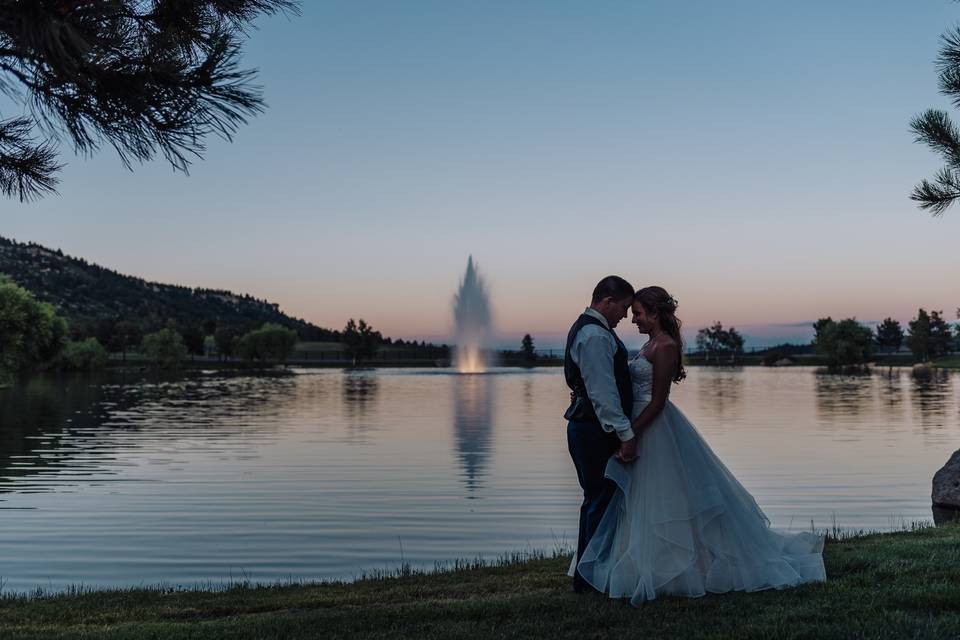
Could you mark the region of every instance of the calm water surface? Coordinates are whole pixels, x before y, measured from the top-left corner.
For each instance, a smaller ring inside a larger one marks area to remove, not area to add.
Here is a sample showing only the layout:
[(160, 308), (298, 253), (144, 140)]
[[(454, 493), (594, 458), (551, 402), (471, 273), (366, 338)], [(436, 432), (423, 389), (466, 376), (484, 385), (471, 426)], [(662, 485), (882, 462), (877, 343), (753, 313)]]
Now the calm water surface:
[[(390, 569), (404, 562), (430, 567), (438, 561), (569, 546), (575, 541), (580, 490), (567, 452), (562, 414), (568, 398), (559, 368), (462, 376), (442, 370), (384, 370), (361, 372), (298, 370), (291, 376), (259, 377), (207, 373), (169, 380), (108, 377), (34, 378), (0, 394), (0, 582), (5, 590), (58, 589), (68, 585), (214, 584), (245, 579), (257, 581), (355, 577), (365, 570)], [(862, 377), (824, 376), (808, 368), (721, 370), (695, 368), (671, 396), (780, 528), (832, 527), (888, 529), (930, 519), (930, 477), (960, 444), (958, 374), (943, 373), (917, 380), (907, 370)]]

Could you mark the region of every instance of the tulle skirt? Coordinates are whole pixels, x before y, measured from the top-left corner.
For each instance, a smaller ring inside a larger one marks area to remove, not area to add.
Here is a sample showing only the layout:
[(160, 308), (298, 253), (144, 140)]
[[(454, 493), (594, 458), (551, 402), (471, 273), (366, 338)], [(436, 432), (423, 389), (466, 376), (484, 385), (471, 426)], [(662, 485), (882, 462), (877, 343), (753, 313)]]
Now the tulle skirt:
[(663, 411), (639, 438), (637, 461), (627, 466), (611, 457), (605, 473), (619, 487), (598, 528), (579, 561), (574, 557), (570, 575), (576, 566), (584, 578), (597, 589), (616, 598), (629, 598), (634, 605), (661, 595), (697, 597), (710, 593), (784, 588), (808, 582), (823, 582), (826, 576), (822, 558), (823, 536), (808, 532), (784, 532), (769, 528), (769, 521), (750, 494), (727, 469), (688, 420), (673, 404), (668, 401)]

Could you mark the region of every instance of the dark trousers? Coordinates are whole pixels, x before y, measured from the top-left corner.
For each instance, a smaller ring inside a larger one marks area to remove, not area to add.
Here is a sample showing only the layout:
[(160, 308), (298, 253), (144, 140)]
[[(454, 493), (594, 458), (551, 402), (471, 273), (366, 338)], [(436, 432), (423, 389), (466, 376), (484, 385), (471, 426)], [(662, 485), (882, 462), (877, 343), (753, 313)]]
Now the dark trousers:
[[(620, 442), (616, 434), (605, 432), (598, 422), (569, 421), (567, 429), (568, 448), (577, 471), (579, 481), (584, 493), (584, 499), (580, 511), (577, 557), (581, 558), (587, 544), (595, 532), (606, 509), (615, 492), (616, 485), (605, 478), (605, 468), (609, 459), (619, 448)], [(574, 577), (574, 590), (590, 589), (589, 585), (577, 572)]]

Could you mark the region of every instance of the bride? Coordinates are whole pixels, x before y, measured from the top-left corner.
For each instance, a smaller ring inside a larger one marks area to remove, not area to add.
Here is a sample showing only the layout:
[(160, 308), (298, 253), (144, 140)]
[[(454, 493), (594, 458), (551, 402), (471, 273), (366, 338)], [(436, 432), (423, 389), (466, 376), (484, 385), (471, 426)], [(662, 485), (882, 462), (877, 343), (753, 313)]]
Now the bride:
[(638, 438), (636, 457), (632, 462), (613, 455), (608, 462), (605, 475), (617, 485), (617, 491), (579, 561), (575, 557), (572, 565), (593, 587), (615, 598), (628, 598), (635, 605), (662, 595), (698, 597), (708, 592), (751, 591), (824, 581), (823, 537), (809, 532), (782, 532), (770, 528), (769, 521), (750, 494), (727, 469), (680, 410), (668, 400), (671, 382), (678, 383), (686, 377), (682, 361), (682, 342), (676, 302), (662, 287), (646, 287), (636, 292), (632, 308), (634, 325), (650, 338), (630, 365), (634, 396), (632, 426)]

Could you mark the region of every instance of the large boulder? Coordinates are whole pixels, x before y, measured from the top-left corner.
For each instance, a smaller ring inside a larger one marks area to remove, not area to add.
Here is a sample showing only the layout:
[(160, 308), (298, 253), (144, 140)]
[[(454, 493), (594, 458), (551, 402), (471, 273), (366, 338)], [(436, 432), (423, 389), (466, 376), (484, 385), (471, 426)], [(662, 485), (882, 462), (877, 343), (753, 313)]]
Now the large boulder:
[(960, 514), (960, 450), (957, 450), (940, 470), (934, 475), (932, 485), (932, 498), (935, 523), (939, 524), (944, 521), (957, 519)]

